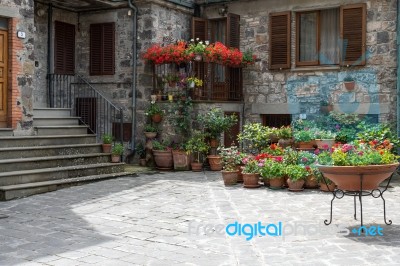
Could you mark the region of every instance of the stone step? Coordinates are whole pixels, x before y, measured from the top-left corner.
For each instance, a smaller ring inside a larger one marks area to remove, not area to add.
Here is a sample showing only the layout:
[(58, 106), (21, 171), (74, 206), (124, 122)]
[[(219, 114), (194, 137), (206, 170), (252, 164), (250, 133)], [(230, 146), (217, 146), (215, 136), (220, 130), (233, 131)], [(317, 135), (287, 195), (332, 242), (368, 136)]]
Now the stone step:
[(103, 153), (95, 153), (93, 154), (64, 155), (54, 156), (39, 157), (29, 158), (7, 159), (0, 161), (0, 168), (3, 173), (8, 172), (15, 171), (16, 169), (21, 170), (28, 170), (45, 168), (60, 167), (79, 165), (95, 164), (100, 163), (105, 163), (110, 162), (110, 155)]
[(33, 112), (34, 117), (70, 117), (71, 115), (71, 109), (67, 108), (35, 108), (34, 107)]
[(125, 176), (136, 176), (135, 174), (124, 172), (116, 172), (118, 173), (113, 173), (87, 176), (63, 179), (39, 182), (20, 184), (16, 185), (2, 186), (0, 188), (0, 201), (9, 200), (28, 196), (36, 194), (54, 191), (58, 189), (82, 184), (92, 182)]
[(69, 126), (39, 126), (35, 127), (35, 131), (36, 131), (38, 136), (59, 135), (72, 135), (87, 134), (88, 132), (88, 127), (83, 125), (73, 125)]
[(0, 128), (0, 136), (13, 136), (13, 129), (11, 128)]
[(33, 125), (34, 127), (41, 126), (56, 126), (79, 125), (79, 118), (77, 117), (46, 117), (48, 118), (42, 117), (34, 117), (33, 121)]
[(57, 145), (80, 144), (91, 144), (96, 143), (96, 135), (80, 134), (78, 135), (65, 135), (43, 136), (22, 136), (4, 137), (0, 137), (0, 148), (15, 147), (25, 147), (36, 146)]
[(99, 163), (101, 164), (79, 165), (62, 167), (46, 168), (30, 170), (24, 170), (9, 172), (0, 172), (0, 186), (5, 186), (23, 184), (38, 182), (50, 181), (71, 178), (80, 177), (103, 174), (108, 174), (120, 172), (124, 172), (124, 163)]
[(85, 144), (63, 145), (36, 146), (30, 147), (20, 147), (0, 148), (0, 160), (7, 159), (25, 158), (38, 157), (50, 156), (82, 154), (97, 153), (101, 153), (102, 151), (101, 144), (93, 143), (95, 144)]

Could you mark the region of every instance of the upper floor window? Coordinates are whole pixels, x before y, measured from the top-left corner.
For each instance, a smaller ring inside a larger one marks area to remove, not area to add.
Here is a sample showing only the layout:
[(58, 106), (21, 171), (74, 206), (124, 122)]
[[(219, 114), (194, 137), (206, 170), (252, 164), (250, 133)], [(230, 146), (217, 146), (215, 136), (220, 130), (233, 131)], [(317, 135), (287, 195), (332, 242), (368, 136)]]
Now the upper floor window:
[(74, 74), (75, 70), (75, 25), (70, 24), (58, 21), (55, 21), (54, 49), (54, 72), (58, 74)]
[(295, 29), (291, 28), (291, 12), (270, 13), (270, 52), (269, 57), (270, 69), (283, 69), (291, 67), (290, 61), (291, 57), (291, 32), (295, 30), (295, 58), (296, 66), (340, 65), (365, 65), (366, 37), (366, 4), (354, 4), (329, 9), (308, 11), (304, 12), (296, 12)]
[(100, 24), (91, 24), (90, 27), (90, 75), (113, 75), (115, 72), (115, 27), (114, 23), (104, 23)]

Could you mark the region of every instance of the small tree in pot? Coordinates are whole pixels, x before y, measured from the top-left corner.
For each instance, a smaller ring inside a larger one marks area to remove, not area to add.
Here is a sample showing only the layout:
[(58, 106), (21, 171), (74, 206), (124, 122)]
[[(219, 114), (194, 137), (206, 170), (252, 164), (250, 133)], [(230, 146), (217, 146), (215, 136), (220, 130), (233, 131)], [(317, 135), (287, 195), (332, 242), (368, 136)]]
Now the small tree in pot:
[(305, 182), (306, 177), (310, 174), (307, 170), (305, 166), (301, 165), (287, 165), (285, 169), (285, 173), (288, 177), (288, 180), (287, 180), (289, 188), (287, 188), (291, 191), (301, 191), (303, 190), (303, 186)]
[(193, 154), (194, 158), (194, 160), (191, 164), (192, 171), (196, 172), (202, 170), (202, 164), (200, 161), (200, 155), (202, 155), (206, 153), (209, 149), (210, 148), (208, 144), (207, 144), (205, 140), (206, 138), (206, 134), (196, 131), (195, 131), (191, 138), (190, 138), (186, 144), (186, 149), (187, 153)]
[(112, 149), (111, 160), (111, 161), (115, 163), (119, 163), (121, 160), (121, 155), (122, 155), (124, 151), (124, 147), (121, 143), (117, 143), (117, 145), (116, 143)]

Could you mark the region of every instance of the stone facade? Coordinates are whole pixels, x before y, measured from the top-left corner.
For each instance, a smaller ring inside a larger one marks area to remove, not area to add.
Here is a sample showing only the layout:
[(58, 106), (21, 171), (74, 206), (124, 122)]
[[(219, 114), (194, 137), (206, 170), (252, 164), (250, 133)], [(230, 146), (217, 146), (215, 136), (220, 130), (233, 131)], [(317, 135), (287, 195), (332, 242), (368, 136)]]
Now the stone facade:
[[(302, 1), (301, 6), (292, 1), (284, 0), (258, 1), (239, 1), (229, 4), (229, 12), (241, 15), (241, 50), (253, 49), (260, 60), (255, 65), (244, 70), (244, 99), (246, 106), (245, 116), (247, 120), (260, 121), (260, 114), (289, 113), (297, 115), (301, 113), (312, 115), (318, 114), (320, 101), (325, 100), (332, 102), (337, 111), (373, 114), (379, 114), (380, 121), (396, 121), (396, 58), (397, 54), (396, 45), (396, 1), (377, 0), (365, 1), (318, 1), (312, 0)], [(316, 10), (329, 7), (338, 7), (343, 4), (362, 3), (367, 2), (367, 56), (366, 67), (336, 67), (301, 68), (295, 66), (295, 11)], [(269, 56), (269, 13), (283, 11), (292, 11), (291, 61), (292, 65), (291, 70), (272, 71), (268, 70)], [(356, 81), (356, 89), (352, 92), (348, 92), (344, 89), (342, 81), (347, 74), (351, 74)], [(219, 6), (209, 6), (204, 11), (204, 15), (209, 18), (219, 17), (217, 10)]]
[[(0, 16), (8, 19), (8, 46), (9, 50), (8, 57), (9, 61), (8, 68), (9, 68), (8, 75), (8, 127), (15, 129), (14, 135), (27, 135), (32, 133), (32, 115), (33, 103), (32, 94), (34, 87), (34, 43), (35, 39), (34, 12), (33, 1), (1, 0)], [(25, 32), (25, 38), (17, 38), (17, 31)]]

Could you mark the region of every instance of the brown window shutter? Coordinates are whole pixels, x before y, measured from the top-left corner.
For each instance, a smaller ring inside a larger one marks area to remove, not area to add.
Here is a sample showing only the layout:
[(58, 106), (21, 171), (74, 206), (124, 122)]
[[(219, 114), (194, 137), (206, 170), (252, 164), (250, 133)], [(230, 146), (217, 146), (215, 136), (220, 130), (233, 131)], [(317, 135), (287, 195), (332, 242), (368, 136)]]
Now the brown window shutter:
[(229, 13), (227, 16), (227, 46), (236, 48), (240, 48), (240, 16), (238, 15)]
[(55, 32), (54, 41), (55, 39), (54, 48), (54, 69), (55, 73), (60, 74), (74, 74), (75, 68), (75, 25), (57, 21), (55, 21)]
[(115, 72), (115, 23), (104, 23), (102, 24), (91, 24), (90, 27), (90, 75), (113, 75)]
[(365, 59), (366, 45), (366, 4), (356, 4), (352, 5), (345, 5), (340, 8), (340, 31), (342, 43), (341, 52), (341, 65), (365, 65), (366, 61)]
[(285, 69), (290, 68), (290, 12), (270, 13), (270, 36), (269, 67), (271, 69)]
[(203, 41), (209, 40), (208, 39), (208, 20), (200, 18), (194, 17), (192, 19), (192, 38), (194, 39), (198, 38)]

